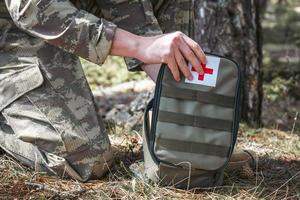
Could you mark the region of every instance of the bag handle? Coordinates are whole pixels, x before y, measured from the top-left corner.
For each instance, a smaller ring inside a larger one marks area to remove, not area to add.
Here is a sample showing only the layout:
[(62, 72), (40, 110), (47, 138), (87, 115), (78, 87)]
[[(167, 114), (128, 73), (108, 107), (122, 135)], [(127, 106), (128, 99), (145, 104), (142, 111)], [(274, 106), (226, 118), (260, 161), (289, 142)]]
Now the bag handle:
[(144, 116), (144, 128), (145, 136), (148, 144), (149, 146), (150, 141), (150, 137), (151, 129), (150, 125), (149, 112), (153, 107), (153, 103), (154, 99), (152, 98), (147, 105), (146, 108)]

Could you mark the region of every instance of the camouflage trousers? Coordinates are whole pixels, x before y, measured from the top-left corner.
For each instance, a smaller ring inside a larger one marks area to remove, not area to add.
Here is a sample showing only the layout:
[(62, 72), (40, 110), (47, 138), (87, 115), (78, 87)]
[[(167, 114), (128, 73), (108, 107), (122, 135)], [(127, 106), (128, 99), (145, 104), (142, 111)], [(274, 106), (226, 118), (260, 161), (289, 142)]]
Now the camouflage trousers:
[[(99, 178), (107, 171), (112, 162), (111, 144), (101, 118), (98, 114), (94, 100), (78, 57), (48, 44), (42, 40), (31, 36), (15, 27), (10, 19), (0, 14), (0, 120), (0, 147), (23, 163), (40, 171), (44, 171), (61, 176), (68, 175), (80, 181), (86, 181), (92, 178)], [(120, 1), (110, 0), (102, 6), (112, 7), (111, 13), (104, 17), (115, 23), (120, 27), (136, 34), (159, 34), (163, 32), (171, 32), (179, 29), (190, 36), (192, 32), (192, 0), (165, 1), (167, 0), (137, 1), (115, 3)], [(139, 24), (145, 24), (145, 20), (153, 24), (158, 23), (158, 28), (143, 31)], [(128, 7), (132, 8), (132, 2), (139, 4), (134, 11)], [(145, 8), (151, 7), (152, 12), (145, 12)], [(131, 18), (132, 15), (146, 17)], [(119, 15), (130, 17), (120, 19)], [(129, 69), (135, 68), (128, 66)]]

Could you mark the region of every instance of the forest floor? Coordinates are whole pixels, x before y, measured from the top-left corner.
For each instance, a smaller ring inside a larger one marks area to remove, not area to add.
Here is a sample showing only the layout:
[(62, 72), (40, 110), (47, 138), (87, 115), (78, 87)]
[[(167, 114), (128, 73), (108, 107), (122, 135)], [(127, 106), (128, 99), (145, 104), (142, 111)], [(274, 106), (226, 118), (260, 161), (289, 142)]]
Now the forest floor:
[(3, 153), (0, 157), (0, 199), (281, 199), (300, 199), (300, 139), (299, 134), (268, 128), (253, 129), (241, 124), (239, 132), (238, 146), (255, 151), (258, 156), (258, 161), (253, 176), (246, 175), (242, 172), (226, 173), (224, 185), (219, 187), (212, 188), (205, 190), (181, 190), (170, 187), (160, 187), (155, 184), (148, 183), (141, 179), (132, 175), (129, 169), (130, 164), (141, 161), (142, 159), (140, 133), (134, 132), (123, 132), (123, 128), (116, 128), (118, 131), (110, 135), (113, 145), (118, 147), (118, 151), (115, 154), (116, 162), (104, 179), (90, 181), (86, 183), (80, 183), (74, 180), (63, 180), (40, 173), (37, 173), (19, 164), (15, 160)]
[[(226, 172), (223, 186), (211, 188), (204, 190), (181, 190), (170, 187), (160, 187), (155, 184), (146, 182), (130, 172), (129, 166), (134, 163), (142, 161), (142, 143), (141, 136), (142, 114), (137, 120), (133, 120), (136, 125), (129, 128), (113, 120), (115, 116), (109, 117), (111, 109), (119, 108), (112, 113), (122, 112), (124, 108), (132, 106), (131, 101), (136, 99), (137, 94), (146, 91), (152, 90), (153, 86), (147, 81), (139, 81), (135, 84), (114, 82), (115, 78), (101, 88), (94, 86), (95, 101), (100, 102), (100, 111), (106, 119), (106, 125), (109, 130), (112, 143), (118, 150), (115, 154), (115, 163), (104, 179), (90, 181), (86, 183), (80, 183), (74, 180), (64, 180), (41, 173), (35, 172), (21, 165), (12, 158), (4, 153), (0, 153), (0, 199), (125, 199), (281, 199), (300, 199), (300, 146), (299, 117), (297, 117), (298, 101), (287, 110), (285, 105), (290, 102), (289, 98), (279, 98), (277, 103), (267, 98), (264, 103), (264, 116), (272, 115), (267, 119), (279, 118), (272, 121), (266, 126), (259, 128), (252, 128), (240, 123), (239, 135), (237, 145), (241, 148), (255, 151), (259, 157), (252, 176), (241, 171)], [(133, 74), (134, 78), (129, 75), (123, 81), (144, 79), (144, 76)], [(90, 70), (86, 70), (91, 85), (91, 78), (88, 74)], [(286, 119), (285, 115), (294, 116)], [(276, 117), (272, 112), (277, 110)], [(115, 71), (114, 66), (110, 70)], [(106, 71), (107, 76), (111, 73)]]

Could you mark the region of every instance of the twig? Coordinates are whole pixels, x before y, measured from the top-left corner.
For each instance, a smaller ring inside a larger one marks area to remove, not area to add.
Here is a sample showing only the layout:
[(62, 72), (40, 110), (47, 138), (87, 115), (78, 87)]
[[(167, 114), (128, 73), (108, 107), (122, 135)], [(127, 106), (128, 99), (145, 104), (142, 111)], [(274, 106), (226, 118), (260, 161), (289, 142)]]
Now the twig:
[(35, 183), (26, 181), (25, 184), (26, 185), (30, 187), (34, 188), (38, 190), (52, 192), (62, 197), (72, 196), (73, 197), (75, 196), (83, 193), (86, 192), (86, 189), (80, 187), (80, 188), (73, 190), (65, 192), (60, 192), (60, 191), (49, 186), (45, 184), (39, 183)]
[(59, 193), (59, 191), (53, 188), (52, 188), (49, 186), (45, 184), (38, 183), (34, 183), (26, 181), (25, 180), (25, 185), (26, 185), (35, 189), (39, 190), (52, 192), (57, 193)]
[(298, 116), (299, 112), (296, 112), (296, 114), (294, 120), (293, 126), (291, 132), (291, 134), (293, 134), (295, 129), (296, 123)]

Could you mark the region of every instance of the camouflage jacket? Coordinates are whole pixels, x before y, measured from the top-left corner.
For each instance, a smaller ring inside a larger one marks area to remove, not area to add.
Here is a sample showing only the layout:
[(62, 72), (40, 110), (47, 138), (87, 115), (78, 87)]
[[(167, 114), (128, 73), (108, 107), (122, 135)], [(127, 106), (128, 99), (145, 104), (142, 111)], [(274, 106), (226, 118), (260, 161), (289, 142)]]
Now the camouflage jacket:
[[(0, 0), (0, 113), (3, 108), (23, 94), (37, 87), (42, 84), (41, 75), (38, 75), (38, 67), (33, 67), (33, 65), (38, 66), (39, 58), (36, 58), (35, 52), (47, 42), (74, 55), (81, 57), (99, 65), (103, 63), (110, 51), (116, 27), (118, 26), (136, 34), (147, 35), (161, 34), (161, 31), (152, 11), (148, 12), (151, 7), (151, 1), (146, 1), (134, 0), (130, 1), (108, 0)], [(129, 69), (137, 69), (141, 62), (134, 59), (125, 58)], [(29, 61), (31, 67), (20, 67), (28, 64)], [(23, 59), (21, 62), (19, 58)]]
[[(85, 10), (78, 8), (68, 0), (54, 0), (50, 1), (44, 0), (5, 0), (9, 12), (16, 25), (22, 30), (32, 35), (42, 39), (71, 53), (77, 55), (97, 64), (102, 64), (109, 53), (116, 26), (116, 25), (101, 18), (96, 17)], [(83, 8), (88, 9), (88, 4), (84, 5), (77, 3), (78, 6), (82, 6)]]

